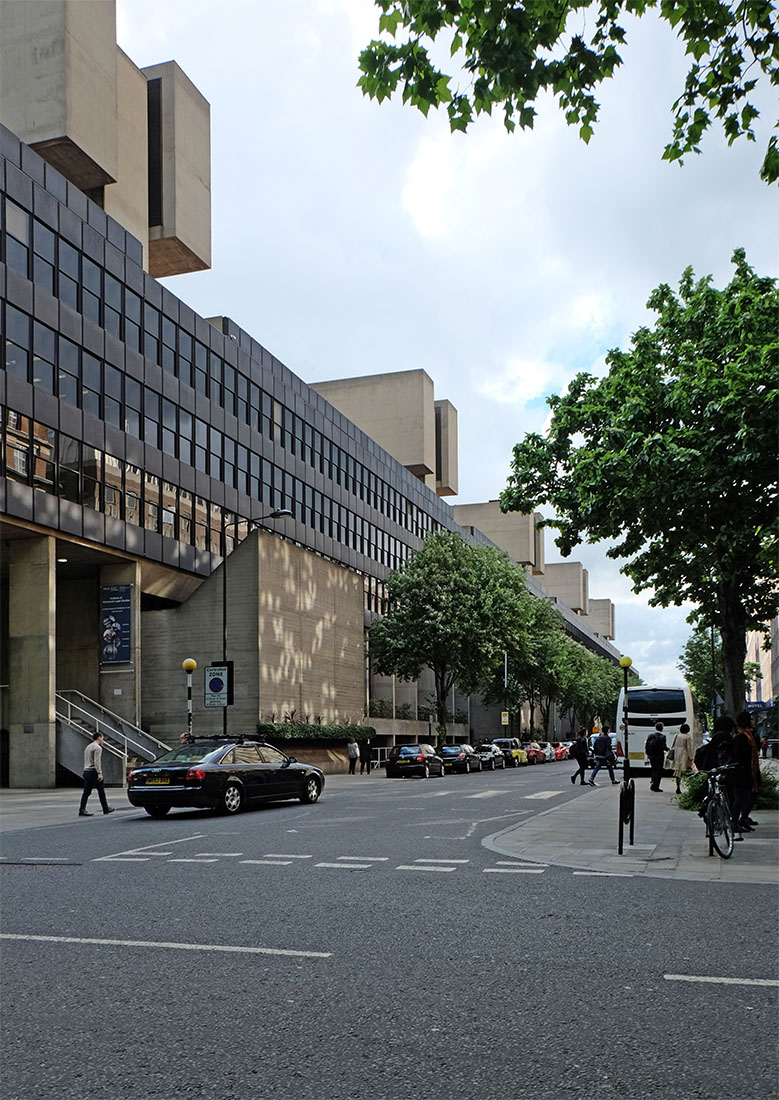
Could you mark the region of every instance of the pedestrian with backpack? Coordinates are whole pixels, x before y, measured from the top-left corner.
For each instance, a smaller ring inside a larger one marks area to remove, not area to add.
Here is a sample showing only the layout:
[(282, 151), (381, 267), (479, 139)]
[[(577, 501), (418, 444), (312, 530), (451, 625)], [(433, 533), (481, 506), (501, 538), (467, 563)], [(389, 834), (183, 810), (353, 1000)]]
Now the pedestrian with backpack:
[(581, 727), (578, 732), (576, 739), (571, 746), (569, 750), (569, 756), (576, 761), (578, 765), (578, 769), (571, 777), (572, 784), (575, 784), (578, 776), (580, 779), (580, 785), (586, 785), (585, 776), (585, 771), (588, 759), (588, 751), (585, 728)]
[(662, 794), (660, 784), (662, 776), (664, 758), (668, 748), (664, 730), (663, 722), (657, 721), (654, 732), (649, 734), (645, 744), (645, 753), (649, 760), (651, 774), (649, 790)]
[(595, 766), (588, 781), (589, 785), (596, 786), (594, 779), (600, 769), (606, 767), (613, 785), (617, 784), (614, 774), (613, 765), (614, 756), (611, 739), (610, 727), (604, 723), (601, 734), (595, 739), (593, 750), (595, 761)]

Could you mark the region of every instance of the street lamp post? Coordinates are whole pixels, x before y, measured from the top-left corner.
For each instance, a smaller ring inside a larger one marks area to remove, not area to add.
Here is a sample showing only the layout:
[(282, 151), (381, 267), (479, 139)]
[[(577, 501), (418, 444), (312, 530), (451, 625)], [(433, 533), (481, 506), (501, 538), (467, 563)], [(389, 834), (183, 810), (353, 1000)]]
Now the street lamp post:
[(623, 833), (625, 825), (629, 825), (629, 843), (632, 847), (634, 843), (635, 800), (635, 783), (631, 776), (630, 769), (628, 706), (628, 671), (632, 664), (631, 657), (622, 656), (619, 663), (623, 671), (623, 713), (624, 747), (623, 779), (620, 790), (619, 803), (619, 821), (618, 854), (623, 854)]
[(197, 667), (197, 662), (191, 658), (187, 658), (182, 663), (182, 667), (187, 674), (187, 736), (190, 740), (192, 736), (192, 674)]
[[(228, 521), (224, 524), (225, 536), (225, 553), (223, 561), (222, 590), (222, 662), (226, 669), (228, 668), (227, 657), (227, 566), (228, 558), (226, 541), (228, 528), (243, 522), (239, 517)], [(268, 520), (273, 520), (293, 515), (289, 509), (277, 509), (267, 515), (246, 520), (249, 529)], [(223, 710), (223, 734), (226, 738), (228, 731), (228, 705), (226, 701)], [(232, 698), (232, 675), (228, 673), (230, 679), (228, 696)]]

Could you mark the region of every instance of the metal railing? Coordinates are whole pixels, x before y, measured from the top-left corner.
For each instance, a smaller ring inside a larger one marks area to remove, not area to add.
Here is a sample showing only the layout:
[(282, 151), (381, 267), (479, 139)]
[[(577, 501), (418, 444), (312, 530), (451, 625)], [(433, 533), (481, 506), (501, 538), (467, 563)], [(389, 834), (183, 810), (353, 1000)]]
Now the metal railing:
[(125, 755), (129, 755), (129, 749), (132, 748), (134, 754), (150, 762), (163, 752), (168, 751), (169, 746), (78, 691), (71, 689), (56, 693), (57, 703), (65, 710), (57, 712), (57, 716), (75, 728), (103, 734), (107, 743), (116, 742), (124, 746)]

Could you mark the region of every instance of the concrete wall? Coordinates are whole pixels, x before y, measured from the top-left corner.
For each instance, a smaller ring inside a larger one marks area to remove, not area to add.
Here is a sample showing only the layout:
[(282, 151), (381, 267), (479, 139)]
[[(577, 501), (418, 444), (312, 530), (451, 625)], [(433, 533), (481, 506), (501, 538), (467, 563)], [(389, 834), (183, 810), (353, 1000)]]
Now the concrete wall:
[(614, 605), (609, 599), (588, 599), (589, 608), (586, 618), (591, 628), (603, 637), (613, 641), (615, 635), (615, 610)]
[(500, 510), (499, 502), (495, 500), (475, 504), (453, 505), (454, 520), (462, 526), (475, 527), (506, 552), (513, 561), (529, 567), (534, 574), (543, 573), (545, 568), (543, 549), (543, 531), (538, 531), (535, 526), (542, 516), (537, 513), (527, 516), (512, 512), (504, 514)]
[(316, 383), (311, 386), (434, 491), (436, 486), (436, 451), (435, 408), (433, 382), (423, 369)]
[[(279, 722), (293, 709), (297, 720), (320, 715), (323, 721), (361, 722), (364, 711), (364, 662), (362, 580), (358, 575), (283, 540), (261, 533), (250, 536), (227, 558), (228, 658), (235, 663), (235, 701), (228, 714), (230, 731), (253, 732), (256, 722), (274, 714)], [(222, 711), (203, 706), (204, 667), (221, 662), (223, 565), (178, 609), (146, 612), (141, 619), (144, 641), (142, 673), (143, 693), (142, 726), (163, 740), (173, 737), (186, 725), (186, 676), (180, 666), (184, 658), (193, 657), (199, 665), (193, 677), (193, 726), (195, 734), (222, 732)]]
[(145, 77), (123, 52), (117, 48), (118, 169), (117, 182), (106, 187), (104, 197), (104, 210), (143, 243), (144, 267), (148, 270), (148, 146), (147, 123), (147, 85)]
[(0, 5), (0, 98), (3, 123), (83, 190), (99, 187), (118, 178), (117, 113), (116, 17), (114, 0), (87, 3), (82, 0), (4, 0)]
[(447, 399), (434, 402), (436, 431), (436, 491), (439, 496), (450, 496), (457, 495), (458, 489), (458, 428), (457, 411)]
[(172, 61), (143, 69), (147, 80), (159, 79), (161, 83), (162, 161), (162, 225), (149, 226), (149, 272), (157, 278), (179, 273), (202, 270), (211, 267), (210, 105), (176, 63)]
[(556, 597), (574, 611), (580, 614), (587, 615), (589, 606), (588, 585), (588, 573), (579, 562), (564, 562), (546, 565), (542, 584), (550, 595)]

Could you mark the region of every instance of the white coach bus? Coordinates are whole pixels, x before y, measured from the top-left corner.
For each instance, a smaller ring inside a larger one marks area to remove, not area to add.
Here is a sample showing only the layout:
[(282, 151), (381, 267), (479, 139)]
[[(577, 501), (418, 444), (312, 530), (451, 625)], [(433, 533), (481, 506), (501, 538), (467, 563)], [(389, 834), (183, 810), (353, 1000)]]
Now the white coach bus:
[(702, 739), (700, 722), (694, 697), (688, 685), (684, 684), (680, 686), (666, 687), (633, 686), (627, 688), (627, 732), (623, 728), (625, 717), (625, 695), (624, 688), (620, 690), (616, 721), (632, 771), (649, 770), (649, 762), (644, 751), (646, 739), (658, 721), (662, 722), (669, 749), (683, 722), (692, 730), (694, 747), (699, 747)]

